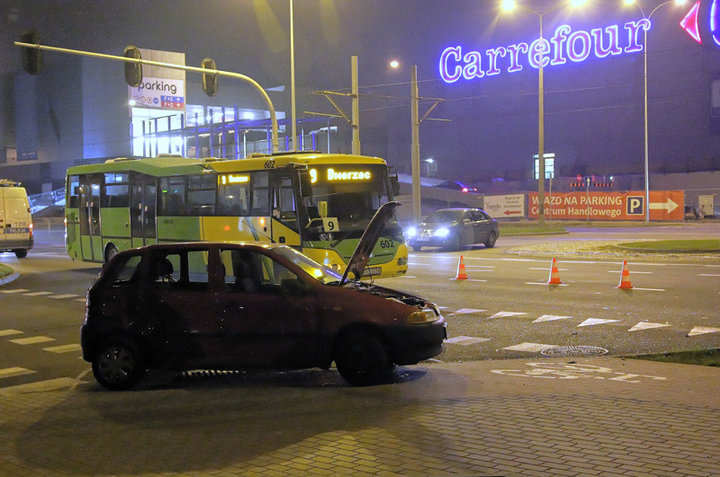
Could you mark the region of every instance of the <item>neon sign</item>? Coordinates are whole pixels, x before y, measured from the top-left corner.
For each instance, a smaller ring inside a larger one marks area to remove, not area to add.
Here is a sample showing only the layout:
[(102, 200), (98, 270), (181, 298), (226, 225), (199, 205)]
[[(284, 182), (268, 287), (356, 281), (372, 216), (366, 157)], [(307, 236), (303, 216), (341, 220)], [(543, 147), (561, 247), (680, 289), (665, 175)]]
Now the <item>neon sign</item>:
[(470, 81), (500, 74), (504, 71), (511, 73), (522, 71), (525, 64), (533, 68), (562, 65), (568, 62), (580, 63), (591, 57), (602, 58), (624, 54), (643, 52), (644, 46), (640, 37), (642, 32), (650, 30), (652, 24), (648, 18), (625, 23), (621, 31), (620, 25), (612, 25), (587, 31), (581, 30), (573, 31), (569, 25), (560, 25), (550, 39), (538, 38), (529, 44), (522, 42), (488, 49), (483, 52), (472, 50), (466, 51), (459, 45), (446, 47), (440, 55), (439, 66), (440, 77), (447, 83), (454, 83), (462, 79)]

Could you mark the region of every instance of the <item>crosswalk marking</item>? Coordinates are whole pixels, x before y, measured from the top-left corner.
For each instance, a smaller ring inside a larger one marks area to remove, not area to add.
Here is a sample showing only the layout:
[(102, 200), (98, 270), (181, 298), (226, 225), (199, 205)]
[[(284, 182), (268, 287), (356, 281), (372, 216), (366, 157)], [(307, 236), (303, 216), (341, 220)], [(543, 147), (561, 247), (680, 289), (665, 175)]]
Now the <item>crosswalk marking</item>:
[(652, 329), (670, 326), (669, 324), (665, 323), (666, 324), (661, 323), (645, 322), (639, 322), (627, 331), (631, 332)]
[(573, 318), (572, 316), (568, 316), (552, 315), (544, 314), (533, 321), (532, 323), (538, 323), (547, 321), (551, 321), (567, 319)]
[(39, 291), (37, 292), (23, 293), (23, 296), (35, 297), (37, 296), (52, 295), (53, 293), (54, 292), (44, 291)]
[(578, 327), (591, 326), (616, 322), (621, 321), (619, 320), (598, 319), (594, 318), (588, 318), (580, 324), (579, 323)]
[(78, 344), (67, 344), (69, 345), (64, 345), (52, 347), (43, 348), (44, 351), (55, 353), (66, 353), (79, 351), (83, 348)]
[(23, 332), (18, 330), (12, 329), (3, 329), (5, 330), (0, 330), (0, 336), (10, 336), (14, 335), (23, 334)]
[(487, 318), (489, 319), (498, 318), (509, 317), (526, 315), (528, 313), (518, 312), (505, 311), (501, 311)]
[(55, 339), (50, 337), (42, 336), (33, 336), (35, 337), (22, 338), (10, 340), (13, 343), (22, 345), (26, 345), (42, 343), (46, 342), (55, 341)]
[(10, 368), (0, 369), (0, 379), (31, 374), (35, 373), (35, 371), (20, 367), (12, 367)]
[(558, 345), (553, 345), (545, 344), (524, 342), (520, 344), (506, 347), (501, 349), (513, 351), (534, 352), (539, 352), (545, 349), (552, 348), (556, 348)]
[(715, 333), (720, 332), (720, 328), (704, 327), (700, 326), (696, 326), (687, 334), (688, 338), (690, 336), (694, 336), (702, 334), (711, 333)]
[(31, 291), (28, 289), (11, 289), (9, 290), (0, 290), (0, 293), (8, 294), (21, 293)]
[(483, 312), (488, 310), (477, 309), (464, 308), (457, 310), (450, 315), (454, 315), (463, 314), (478, 313)]
[(490, 338), (485, 338), (462, 336), (458, 336), (456, 337), (450, 338), (445, 341), (446, 343), (455, 344), (466, 346), (483, 342), (490, 341)]

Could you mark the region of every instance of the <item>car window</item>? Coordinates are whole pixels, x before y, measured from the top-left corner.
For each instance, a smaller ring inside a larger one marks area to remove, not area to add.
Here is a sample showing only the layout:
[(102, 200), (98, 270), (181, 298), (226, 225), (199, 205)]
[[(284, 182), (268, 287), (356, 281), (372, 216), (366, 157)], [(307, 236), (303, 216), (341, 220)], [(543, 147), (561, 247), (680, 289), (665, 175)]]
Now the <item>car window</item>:
[(134, 255), (129, 257), (117, 271), (112, 282), (113, 286), (118, 286), (131, 283), (137, 276), (138, 267), (141, 262), (141, 255)]
[(298, 280), (297, 275), (286, 267), (270, 257), (261, 253), (249, 250), (229, 249), (221, 249), (221, 261), (225, 271), (224, 281), (228, 289), (247, 293), (270, 292), (278, 290), (284, 280)]

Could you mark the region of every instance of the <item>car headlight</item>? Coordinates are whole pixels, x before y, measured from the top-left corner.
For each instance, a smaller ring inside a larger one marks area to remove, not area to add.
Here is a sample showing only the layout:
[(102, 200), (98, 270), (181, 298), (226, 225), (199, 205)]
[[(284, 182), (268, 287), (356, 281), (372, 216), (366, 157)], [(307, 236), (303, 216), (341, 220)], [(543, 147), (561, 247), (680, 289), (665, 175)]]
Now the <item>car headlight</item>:
[(438, 316), (433, 309), (426, 308), (426, 309), (415, 311), (409, 314), (407, 318), (407, 324), (416, 324), (431, 323), (437, 321)]
[(417, 235), (417, 228), (413, 226), (406, 228), (405, 230), (405, 236), (408, 237), (413, 237)]
[(434, 233), (434, 236), (442, 238), (447, 237), (450, 233), (450, 232), (449, 228), (445, 227), (441, 227), (441, 228), (436, 229)]

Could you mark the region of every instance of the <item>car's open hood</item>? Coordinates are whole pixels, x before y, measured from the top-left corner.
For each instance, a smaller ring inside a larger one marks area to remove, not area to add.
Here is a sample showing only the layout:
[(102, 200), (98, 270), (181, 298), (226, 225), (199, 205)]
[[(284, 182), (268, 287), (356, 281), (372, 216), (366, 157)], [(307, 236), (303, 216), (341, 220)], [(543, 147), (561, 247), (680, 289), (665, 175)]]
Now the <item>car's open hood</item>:
[(346, 283), (351, 271), (358, 280), (361, 276), (370, 258), (371, 253), (384, 229), (387, 222), (393, 215), (395, 207), (401, 205), (400, 202), (392, 201), (381, 206), (376, 212), (366, 228), (346, 268), (340, 283), (341, 286)]

